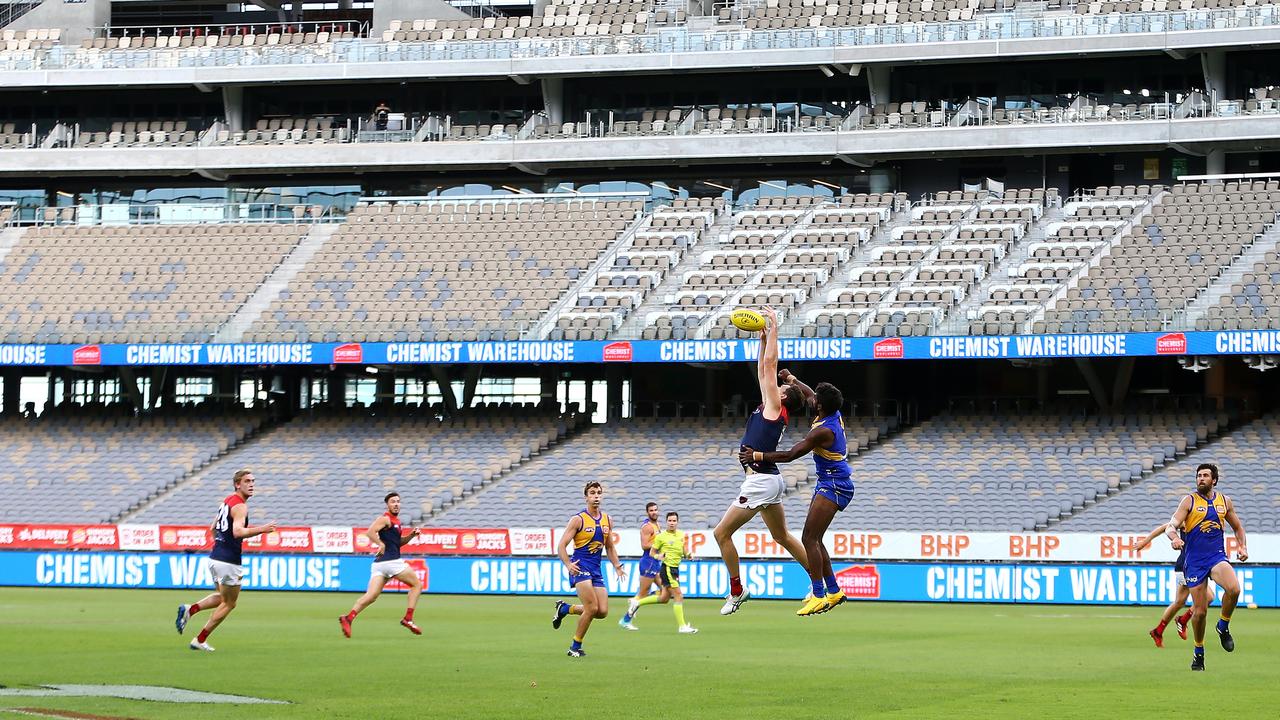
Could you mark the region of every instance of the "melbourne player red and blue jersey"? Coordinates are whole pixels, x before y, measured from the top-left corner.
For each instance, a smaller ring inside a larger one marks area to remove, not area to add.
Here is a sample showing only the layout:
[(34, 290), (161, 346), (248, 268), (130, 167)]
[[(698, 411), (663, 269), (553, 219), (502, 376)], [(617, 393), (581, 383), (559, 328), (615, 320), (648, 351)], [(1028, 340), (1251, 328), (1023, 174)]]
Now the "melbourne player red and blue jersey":
[(235, 536), (231, 511), (236, 505), (246, 505), (245, 525), (248, 524), (247, 504), (239, 494), (232, 494), (226, 498), (220, 506), (214, 525), (214, 542), (210, 558), (217, 561), (238, 565), (242, 564), (242, 539)]
[(384, 515), (389, 521), (388, 525), (378, 530), (378, 536), (384, 547), (384, 551), (375, 557), (375, 562), (400, 559), (401, 555), (400, 549), (402, 540), (401, 523), (397, 517), (388, 512)]
[[(766, 452), (776, 451), (788, 421), (786, 408), (780, 408), (780, 416), (771, 422), (763, 417), (764, 406), (760, 405), (748, 419), (745, 431), (740, 444), (740, 449), (750, 447), (753, 451)], [(754, 472), (764, 474), (780, 474), (777, 464), (770, 462), (750, 462), (743, 467)]]

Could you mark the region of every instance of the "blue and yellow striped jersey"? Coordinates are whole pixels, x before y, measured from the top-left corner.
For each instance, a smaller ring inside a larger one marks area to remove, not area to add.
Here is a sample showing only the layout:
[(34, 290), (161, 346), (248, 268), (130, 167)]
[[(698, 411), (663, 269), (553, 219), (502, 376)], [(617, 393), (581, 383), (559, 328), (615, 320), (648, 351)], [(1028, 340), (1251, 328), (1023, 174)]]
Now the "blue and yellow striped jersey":
[(842, 480), (851, 478), (851, 470), (847, 461), (847, 445), (841, 412), (837, 412), (814, 421), (812, 427), (825, 426), (831, 430), (835, 438), (833, 444), (828, 448), (814, 448), (813, 454), (817, 475), (820, 480)]
[(577, 515), (581, 520), (582, 527), (575, 534), (573, 538), (574, 550), (571, 557), (577, 561), (585, 561), (598, 563), (607, 538), (611, 530), (612, 523), (608, 514), (602, 512), (598, 517), (594, 517), (584, 508)]
[(1182, 527), (1185, 545), (1187, 552), (1186, 561), (1188, 566), (1193, 566), (1220, 554), (1225, 554), (1225, 540), (1224, 527), (1227, 511), (1227, 500), (1225, 496), (1215, 491), (1212, 498), (1207, 499), (1197, 492), (1189, 495), (1191, 499), (1191, 507)]

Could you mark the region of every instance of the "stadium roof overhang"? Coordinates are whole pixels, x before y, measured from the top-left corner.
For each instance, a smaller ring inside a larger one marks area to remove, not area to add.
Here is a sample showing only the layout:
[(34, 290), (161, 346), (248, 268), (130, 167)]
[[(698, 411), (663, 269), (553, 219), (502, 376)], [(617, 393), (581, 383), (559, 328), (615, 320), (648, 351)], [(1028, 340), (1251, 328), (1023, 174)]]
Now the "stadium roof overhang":
[(804, 162), (845, 162), (860, 166), (896, 159), (1055, 153), (1161, 150), (1170, 148), (1198, 154), (1210, 148), (1232, 151), (1280, 150), (1280, 119), (1275, 116), (1238, 116), (1187, 119), (1053, 123), (1041, 124), (784, 133), (585, 138), (568, 140), (524, 140), (222, 146), (178, 148), (121, 148), (10, 150), (0, 153), (0, 176), (197, 175), (209, 178), (286, 173), (290, 174), (509, 169), (540, 174), (552, 169), (583, 167), (653, 167)]
[(286, 83), (349, 83), (374, 80), (510, 78), (523, 83), (542, 77), (620, 75), (665, 75), (805, 67), (832, 68), (848, 73), (871, 64), (935, 64), (1020, 59), (1165, 53), (1174, 57), (1187, 57), (1200, 51), (1280, 47), (1280, 33), (1273, 27), (1228, 27), (1198, 30), (1056, 37), (1009, 38), (850, 46), (546, 56), (480, 59), (350, 62), (335, 62), (310, 55), (305, 63), (291, 64), (257, 60), (219, 65), (215, 57), (202, 65), (159, 62), (149, 67), (0, 70), (0, 87), (11, 89), (32, 88), (195, 86), (210, 88), (223, 85), (268, 85)]

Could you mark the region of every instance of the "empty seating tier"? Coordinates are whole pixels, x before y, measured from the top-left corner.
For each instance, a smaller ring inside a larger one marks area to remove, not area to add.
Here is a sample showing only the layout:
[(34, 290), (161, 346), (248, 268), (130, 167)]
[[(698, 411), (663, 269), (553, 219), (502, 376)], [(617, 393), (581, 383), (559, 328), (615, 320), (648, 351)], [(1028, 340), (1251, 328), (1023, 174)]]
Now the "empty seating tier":
[[(115, 413), (73, 409), (74, 415), (44, 417), (37, 421), (14, 419), (0, 420), (0, 489), (7, 498), (0, 512), (0, 519), (12, 522), (106, 522), (169, 487), (235, 445), (260, 425), (261, 419), (246, 412), (225, 412), (213, 417), (189, 417), (181, 411), (162, 411), (140, 419)], [(191, 511), (202, 523), (211, 520), (218, 498), (205, 498)], [(224, 491), (231, 485), (227, 481), (218, 487)]]
[[(1086, 532), (1111, 531), (1122, 528), (1136, 533), (1148, 531), (1156, 525), (1167, 521), (1183, 497), (1194, 491), (1196, 466), (1203, 462), (1216, 463), (1221, 470), (1219, 491), (1232, 498), (1236, 511), (1249, 532), (1273, 533), (1280, 531), (1280, 495), (1275, 480), (1280, 469), (1280, 461), (1275, 452), (1276, 443), (1280, 441), (1280, 417), (1270, 414), (1253, 421), (1206, 445), (1193, 456), (1178, 464), (1161, 469), (1121, 493), (1062, 523), (1059, 528), (1065, 532)], [(1213, 425), (1199, 425), (1193, 430), (1200, 440), (1205, 440)]]
[(1096, 264), (1072, 283), (1065, 296), (1044, 314), (1044, 328), (1049, 332), (1112, 332), (1122, 330), (1159, 331), (1238, 259), (1275, 220), (1280, 207), (1280, 183), (1259, 181), (1249, 183), (1177, 185), (1150, 207), (1150, 214), (1134, 220), (1131, 207), (1114, 204), (1100, 220), (1115, 232), (1129, 226), (1128, 232), (1097, 249), (1102, 253)]
[(244, 466), (255, 470), (258, 482), (252, 508), (255, 518), (299, 525), (363, 525), (383, 510), (383, 496), (394, 489), (403, 494), (405, 519), (413, 522), (462, 498), (496, 477), (552, 445), (571, 428), (558, 418), (533, 411), (497, 415), (485, 414), (440, 422), (432, 412), (400, 407), (372, 415), (362, 411), (316, 411), (268, 431), (229, 457), (207, 467), (132, 518), (140, 522), (202, 523), (208, 521), (219, 500), (226, 495), (233, 474)]
[[(556, 449), (525, 464), (483, 492), (465, 500), (443, 513), (437, 522), (447, 526), (476, 527), (489, 525), (562, 526), (568, 516), (579, 508), (585, 477), (604, 484), (606, 507), (620, 525), (634, 527), (642, 521), (646, 502), (657, 501), (664, 510), (677, 510), (688, 528), (713, 527), (738, 490), (743, 474), (736, 455), (744, 421), (740, 418), (638, 418), (591, 428)], [(846, 418), (850, 450), (876, 442), (888, 432), (889, 421)], [(812, 461), (781, 466), (790, 489), (806, 483), (813, 472)], [(797, 421), (787, 432), (782, 444), (798, 441), (808, 429)]]
[[(1009, 531), (1044, 529), (1049, 521), (1068, 516), (1178, 456), (1224, 426), (1215, 415), (1182, 414), (1164, 415), (1144, 414), (1079, 417), (1054, 415), (1010, 416), (942, 414), (894, 436), (892, 440), (851, 461), (857, 486), (856, 511), (837, 514), (834, 529)], [(804, 488), (786, 501), (788, 516), (799, 517), (807, 505), (812, 489)]]
[(28, 228), (0, 265), (0, 341), (9, 343), (168, 342), (198, 342), (210, 340), (303, 238), (307, 228), (295, 225), (212, 224), (208, 225), (48, 227)]
[(516, 340), (542, 316), (641, 214), (639, 203), (619, 201), (508, 201), (478, 202), (366, 205), (357, 209), (248, 333), (253, 340), (300, 341), (375, 340), (418, 341)]

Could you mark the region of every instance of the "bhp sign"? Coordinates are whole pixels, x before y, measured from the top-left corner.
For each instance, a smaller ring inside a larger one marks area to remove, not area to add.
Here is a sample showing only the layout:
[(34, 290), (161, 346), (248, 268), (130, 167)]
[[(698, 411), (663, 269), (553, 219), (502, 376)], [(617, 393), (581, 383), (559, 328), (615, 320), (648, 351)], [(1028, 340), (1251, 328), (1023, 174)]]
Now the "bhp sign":
[(603, 362), (631, 362), (633, 358), (633, 349), (631, 343), (626, 341), (621, 341), (608, 344), (603, 349)]
[(886, 338), (875, 343), (873, 347), (873, 359), (900, 359), (904, 357), (904, 344), (901, 338)]
[(879, 569), (874, 566), (853, 566), (837, 572), (836, 576), (842, 592), (849, 598), (868, 599), (878, 599), (881, 593)]
[(360, 343), (348, 343), (334, 348), (333, 363), (361, 363), (363, 360), (363, 349)]
[(1185, 333), (1171, 333), (1160, 336), (1156, 341), (1156, 350), (1157, 354), (1185, 354), (1187, 350), (1187, 339)]
[(101, 348), (97, 345), (90, 345), (77, 348), (73, 351), (73, 365), (99, 365), (101, 362)]

